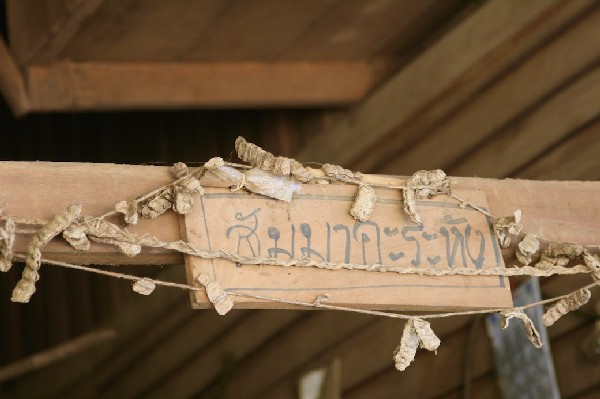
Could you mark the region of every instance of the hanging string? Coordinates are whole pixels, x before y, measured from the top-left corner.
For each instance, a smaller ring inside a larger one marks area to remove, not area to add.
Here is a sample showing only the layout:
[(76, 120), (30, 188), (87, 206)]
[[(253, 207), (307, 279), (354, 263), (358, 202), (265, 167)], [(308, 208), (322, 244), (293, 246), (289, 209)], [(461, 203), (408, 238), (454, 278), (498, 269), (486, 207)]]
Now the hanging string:
[[(255, 299), (283, 304), (349, 312), (407, 320), (416, 317), (413, 315), (409, 315), (398, 313), (360, 309), (342, 306), (330, 305), (321, 300), (316, 300), (313, 302), (306, 302), (246, 293), (241, 290), (225, 289), (227, 294), (233, 296)], [(536, 306), (556, 302), (568, 297), (577, 291), (584, 289), (589, 289), (594, 287), (600, 285), (600, 281), (596, 281), (570, 293), (547, 299), (521, 306), (510, 308), (495, 308), (478, 310), (442, 313), (419, 315), (419, 318), (424, 319), (444, 318), (453, 316), (468, 315), (489, 314), (504, 311), (508, 309), (517, 310), (524, 310)], [(133, 281), (137, 281), (142, 279), (142, 277), (116, 272), (108, 271), (90, 267), (52, 260), (42, 259), (42, 263), (99, 274), (111, 277)], [(153, 282), (156, 286), (163, 286), (187, 290), (195, 292), (200, 291), (204, 291), (204, 288), (190, 285), (148, 278), (144, 277), (143, 279)], [(26, 259), (24, 255), (15, 255), (15, 258)]]

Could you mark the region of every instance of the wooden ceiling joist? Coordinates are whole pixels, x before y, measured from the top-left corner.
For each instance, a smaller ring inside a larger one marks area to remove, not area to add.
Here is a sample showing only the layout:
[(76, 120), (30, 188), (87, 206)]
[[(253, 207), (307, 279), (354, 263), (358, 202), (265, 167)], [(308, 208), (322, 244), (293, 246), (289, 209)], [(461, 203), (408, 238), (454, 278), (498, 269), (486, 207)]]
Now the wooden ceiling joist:
[(26, 69), (26, 80), (32, 111), (59, 111), (125, 109), (152, 109), (242, 107), (282, 107), (347, 105), (358, 101), (381, 79), (382, 63), (349, 62), (313, 63), (103, 63), (85, 63), (62, 62), (47, 66), (32, 66)]
[(570, 21), (594, 7), (595, 1), (562, 2), (536, 1), (521, 2), (516, 1), (492, 0), (477, 9), (374, 92), (331, 129), (324, 131), (296, 156), (304, 161), (333, 162), (364, 171), (373, 171), (383, 162), (388, 161), (400, 148), (405, 148), (428, 132), (436, 123), (468, 100)]

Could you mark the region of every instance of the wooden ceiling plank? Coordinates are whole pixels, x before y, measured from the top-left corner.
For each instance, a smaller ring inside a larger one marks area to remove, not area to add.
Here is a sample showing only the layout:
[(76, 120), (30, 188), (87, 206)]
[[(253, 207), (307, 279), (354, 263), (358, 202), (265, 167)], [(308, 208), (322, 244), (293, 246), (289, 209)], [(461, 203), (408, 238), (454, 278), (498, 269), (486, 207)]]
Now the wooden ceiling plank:
[[(398, 344), (400, 339), (403, 323), (396, 320), (380, 319), (374, 319), (372, 323), (365, 328), (361, 328), (350, 337), (329, 348), (324, 348), (323, 352), (318, 357), (303, 365), (271, 386), (265, 386), (263, 391), (254, 397), (259, 398), (285, 398), (294, 399), (296, 394), (295, 390), (298, 376), (309, 370), (336, 358), (340, 359), (343, 365), (342, 380), (342, 390), (347, 391), (367, 381), (373, 376), (394, 368), (389, 355)], [(562, 277), (542, 280), (544, 297), (549, 297), (565, 294), (587, 283), (585, 278), (570, 279), (566, 282)], [(456, 317), (456, 318), (432, 320), (432, 328), (443, 342), (451, 335), (464, 327), (472, 319), (469, 317)], [(552, 337), (557, 337), (584, 323), (586, 319), (579, 314), (573, 314), (566, 319), (552, 327)], [(420, 363), (416, 363), (410, 367), (421, 368)], [(589, 305), (583, 311), (592, 311)], [(455, 383), (461, 383), (460, 379)]]
[(210, 29), (204, 30), (201, 34), (180, 57), (185, 60), (230, 62), (235, 61), (275, 61), (280, 58), (280, 54), (303, 34), (314, 29), (314, 24), (321, 14), (339, 0), (307, 0), (303, 1), (287, 0), (268, 1), (260, 0), (234, 1), (230, 7), (221, 14), (220, 19), (211, 25)]
[(81, 34), (74, 38), (60, 54), (60, 58), (79, 61), (162, 62), (181, 60), (191, 43), (202, 46), (202, 42), (197, 43), (204, 31), (210, 27), (231, 4), (230, 0), (180, 0), (176, 1), (146, 0), (139, 2), (116, 0), (104, 0), (104, 4), (82, 29)]
[[(401, 373), (395, 370), (392, 365), (384, 372), (366, 379), (363, 383), (344, 393), (344, 398), (357, 399), (367, 398), (371, 399), (388, 398), (390, 392), (403, 392), (403, 397), (412, 398), (432, 399), (445, 393), (453, 391), (460, 387), (463, 381), (464, 348), (467, 343), (470, 328), (466, 328), (443, 340), (437, 354), (423, 351), (417, 354), (414, 364)], [(548, 330), (549, 335), (552, 340), (551, 349), (555, 355), (558, 346), (573, 353), (572, 346), (578, 347), (582, 339), (572, 340), (573, 331), (578, 332), (583, 329), (589, 331), (589, 319), (576, 314), (571, 314), (564, 317), (559, 324)], [(473, 344), (472, 373), (473, 378), (477, 379), (493, 370), (493, 359), (491, 345), (482, 323), (480, 330)], [(570, 362), (562, 362), (555, 356), (555, 364), (573, 364)], [(580, 360), (576, 366), (582, 368), (586, 365)], [(590, 378), (587, 385), (595, 384), (595, 380)], [(434, 384), (431, 380), (432, 376), (439, 376)], [(559, 373), (559, 382), (561, 377)]]
[[(528, 52), (566, 20), (589, 7), (592, 2), (564, 2), (532, 1), (527, 2), (495, 0), (486, 3), (426, 50), (416, 59), (396, 74), (352, 111), (333, 128), (323, 133), (297, 155), (302, 161), (331, 162), (354, 167), (366, 172), (371, 171), (375, 165), (399, 148), (393, 144), (391, 152), (386, 149), (389, 136), (399, 136), (401, 145), (407, 145), (418, 137), (433, 123), (466, 99)], [(397, 129), (417, 114), (420, 120), (426, 116), (429, 123), (413, 133), (397, 134)], [(371, 147), (377, 147), (377, 153), (365, 154)], [(431, 103), (440, 98), (433, 110)]]
[(15, 117), (20, 117), (29, 111), (29, 99), (24, 79), (14, 58), (4, 42), (0, 37), (0, 92), (9, 106)]
[[(264, 345), (271, 346), (267, 344), (283, 330), (306, 315), (303, 311), (287, 311), (275, 312), (263, 310), (251, 312), (242, 320), (233, 327), (222, 333), (221, 337), (210, 346), (198, 351), (188, 351), (188, 361), (177, 370), (173, 370), (167, 378), (158, 382), (155, 386), (151, 386), (149, 390), (143, 391), (141, 395), (146, 398), (188, 398), (205, 388), (218, 377), (225, 355), (230, 356), (235, 368), (235, 375), (242, 373), (243, 365), (246, 358), (258, 348), (258, 356), (262, 357)], [(261, 376), (256, 383), (261, 384), (266, 375), (270, 374), (272, 370), (260, 368)], [(232, 397), (246, 397), (244, 393)], [(231, 385), (236, 384), (234, 375)]]
[[(535, 159), (561, 141), (574, 131), (587, 124), (600, 114), (600, 67), (595, 67), (593, 70), (583, 75), (522, 118), (496, 133), (483, 145), (477, 148), (474, 152), (452, 167), (446, 169), (447, 174), (460, 176), (476, 174), (480, 176), (499, 178), (512, 175), (531, 160)], [(570, 169), (564, 169), (562, 175), (571, 175), (571, 179), (587, 180), (574, 175)], [(578, 159), (582, 160), (596, 161), (595, 157)], [(563, 168), (554, 168), (557, 174)]]
[(92, 347), (102, 344), (109, 340), (114, 339), (116, 335), (115, 331), (111, 329), (103, 329), (98, 331), (92, 332), (67, 341), (53, 347), (20, 360), (14, 363), (4, 366), (0, 368), (0, 383), (20, 377), (27, 374), (58, 362), (74, 354), (88, 350)]
[(408, 0), (398, 1), (380, 0), (366, 3), (359, 0), (345, 0), (337, 2), (326, 10), (304, 33), (281, 54), (283, 60), (353, 60), (381, 56), (385, 47), (393, 42), (393, 48), (387, 48), (385, 53), (401, 57), (428, 34), (456, 13), (460, 6), (458, 1), (446, 1), (441, 3), (429, 0), (416, 2)]
[(51, 22), (45, 12), (45, 1), (35, 0), (7, 0), (6, 5), (8, 32), (10, 40), (10, 47), (18, 63), (22, 65), (29, 55), (45, 40), (51, 29)]
[[(197, 312), (182, 326), (167, 336), (160, 344), (148, 349), (141, 357), (136, 360), (136, 367), (131, 367), (121, 373), (113, 380), (107, 381), (100, 389), (101, 395), (109, 397), (133, 397), (138, 396), (155, 384), (160, 384), (164, 381), (185, 372), (198, 355), (218, 345), (223, 336), (236, 327), (251, 313), (238, 310), (231, 312), (226, 316), (220, 316), (214, 311)], [(215, 368), (216, 373), (219, 368), (219, 363), (215, 364), (200, 364), (205, 368)], [(192, 385), (197, 378), (202, 378), (195, 374), (188, 383)], [(163, 397), (175, 397), (173, 391)], [(180, 306), (189, 306), (189, 304), (183, 304)], [(218, 355), (222, 354), (219, 349)], [(219, 356), (216, 360), (221, 360)]]
[(552, 343), (551, 347), (554, 361), (559, 371), (557, 374), (558, 384), (562, 397), (569, 398), (586, 392), (591, 388), (598, 385), (600, 381), (600, 363), (588, 361), (584, 356), (582, 352), (581, 345), (585, 339), (589, 337), (594, 330), (594, 323), (590, 322), (584, 326), (564, 336)]
[(600, 144), (600, 119), (596, 118), (596, 120), (587, 125), (583, 128), (558, 145), (552, 148), (537, 159), (518, 172), (519, 177), (528, 179), (555, 180), (599, 180), (600, 178)]
[(103, 362), (90, 374), (81, 378), (61, 392), (61, 397), (92, 397), (98, 394), (100, 387), (107, 385), (109, 381), (116, 380), (118, 375), (127, 372), (129, 368), (133, 366), (137, 359), (143, 358), (144, 354), (168, 340), (169, 335), (182, 326), (186, 320), (197, 314), (189, 306), (187, 295), (182, 295), (181, 300), (177, 302), (153, 323), (153, 327), (148, 330), (119, 350), (115, 350), (110, 357)]
[(350, 332), (365, 326), (372, 321), (372, 317), (341, 312), (320, 311), (310, 315), (293, 329), (289, 329), (275, 337), (269, 343), (239, 365), (229, 384), (229, 396), (239, 398), (253, 398), (266, 388), (307, 361), (316, 356), (327, 347), (333, 345)]
[[(70, 2), (71, 6), (58, 9), (55, 7), (51, 8), (52, 3), (48, 3), (46, 13), (50, 15), (54, 14), (53, 20), (45, 37), (34, 47), (29, 52), (26, 56), (20, 59), (21, 63), (25, 65), (49, 63), (55, 60), (65, 46), (79, 34), (83, 25), (95, 15), (104, 0), (82, 0), (75, 2)], [(57, 12), (61, 14), (59, 19), (56, 14)], [(55, 13), (51, 13), (50, 10), (55, 10)]]
[[(414, 364), (401, 372), (395, 369), (393, 363), (390, 358), (389, 364), (385, 371), (365, 378), (362, 383), (344, 392), (344, 397), (349, 399), (366, 398), (376, 399), (388, 397), (390, 392), (402, 392), (403, 397), (428, 399), (440, 393), (446, 392), (462, 382), (462, 365), (464, 357), (464, 349), (467, 344), (469, 327), (465, 327), (444, 339), (436, 354), (424, 351), (418, 352)], [(490, 344), (487, 339), (481, 339), (482, 334), (478, 334), (474, 343), (473, 358), (473, 374), (475, 378), (480, 375), (479, 370), (479, 364), (492, 365), (492, 356)]]
[(533, 54), (509, 73), (497, 81), (488, 89), (474, 98), (450, 117), (414, 144), (395, 155), (394, 159), (376, 170), (381, 173), (397, 173), (422, 169), (445, 168), (458, 161), (463, 154), (482, 142), (514, 119), (525, 110), (534, 106), (563, 85), (596, 63), (600, 56), (600, 36), (597, 31), (600, 24), (600, 8), (578, 22), (574, 26)]
[[(498, 399), (504, 399), (499, 388), (495, 373), (491, 372), (480, 377), (472, 380), (471, 385), (471, 396), (469, 397), (475, 398)], [(465, 398), (463, 391), (463, 387), (462, 387), (451, 393), (433, 399), (461, 399)]]
[[(136, 296), (129, 302), (127, 307), (116, 313), (114, 317), (103, 326), (117, 330), (116, 339), (82, 354), (74, 356), (53, 367), (42, 369), (26, 377), (14, 381), (6, 392), (7, 396), (28, 398), (32, 399), (54, 397), (80, 379), (90, 375), (113, 355), (115, 350), (125, 347), (135, 340), (155, 323), (157, 318), (176, 303), (181, 303), (183, 298), (187, 299), (188, 295), (180, 290), (160, 289), (151, 296)], [(162, 272), (158, 278), (169, 280), (177, 280), (182, 278), (183, 268), (171, 267)]]
[(27, 79), (33, 111), (62, 111), (124, 109), (165, 109), (182, 108), (327, 106), (349, 104), (360, 100), (384, 75), (388, 64), (350, 63), (218, 63), (211, 64), (178, 63), (80, 63), (63, 62), (49, 66), (35, 66), (28, 68)]
[[(322, 353), (304, 364), (299, 364), (297, 368), (271, 386), (267, 386), (254, 398), (292, 399), (296, 398), (297, 381), (300, 375), (335, 359), (339, 359), (343, 367), (341, 377), (341, 384), (342, 390), (347, 390), (369, 376), (393, 366), (393, 362), (390, 355), (399, 344), (404, 322), (392, 319), (380, 319), (374, 318), (365, 326), (361, 326), (344, 339), (329, 347), (323, 349)], [(453, 332), (465, 326), (471, 318), (465, 317), (457, 317), (449, 319), (438, 319), (432, 321), (432, 328), (442, 339)]]

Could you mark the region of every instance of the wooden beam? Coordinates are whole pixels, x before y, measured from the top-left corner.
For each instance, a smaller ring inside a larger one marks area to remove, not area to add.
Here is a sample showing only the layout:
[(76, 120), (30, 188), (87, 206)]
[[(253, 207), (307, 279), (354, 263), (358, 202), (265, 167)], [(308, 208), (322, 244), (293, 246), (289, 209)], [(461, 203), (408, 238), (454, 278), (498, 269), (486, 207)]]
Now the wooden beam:
[(0, 92), (15, 116), (18, 117), (29, 111), (29, 100), (23, 77), (12, 55), (8, 49), (4, 41), (0, 37)]
[(298, 156), (301, 160), (338, 163), (368, 172), (401, 148), (407, 147), (442, 118), (471, 97), (513, 65), (568, 21), (594, 5), (593, 1), (566, 2), (546, 1), (515, 1), (493, 0), (487, 2), (385, 83), (330, 130), (323, 132), (319, 138), (311, 142)]
[(70, 62), (66, 61), (48, 66), (30, 66), (27, 71), (27, 79), (33, 111), (62, 111), (124, 109), (160, 109), (238, 107), (282, 107), (347, 105), (360, 100), (386, 73), (387, 63), (344, 62), (314, 63), (109, 63)]
[(104, 343), (116, 337), (116, 332), (111, 329), (105, 329), (99, 331), (88, 333), (77, 338), (43, 351), (11, 364), (4, 366), (0, 369), (0, 383), (19, 377), (50, 365), (78, 353), (83, 352), (93, 347)]
[[(33, 162), (8, 162), (0, 162), (0, 204), (7, 203), (2, 214), (48, 220), (58, 212), (75, 202), (83, 204), (83, 214), (97, 216), (112, 210), (115, 204), (122, 200), (130, 200), (173, 181), (168, 167), (104, 164)], [(571, 182), (454, 178), (456, 189), (479, 190), (485, 193), (491, 212), (497, 215), (511, 215), (515, 209), (522, 209), (526, 230), (551, 240), (597, 245), (600, 241), (600, 213), (592, 211), (600, 207), (600, 182)], [(183, 264), (182, 256), (162, 249), (146, 250), (134, 258), (123, 255), (110, 246), (93, 245), (90, 251), (76, 251), (58, 239), (44, 248), (44, 255), (49, 258), (86, 264)], [(134, 233), (148, 233), (166, 241), (172, 241), (180, 238), (179, 220), (175, 213), (167, 212), (157, 220), (144, 220), (128, 229)], [(402, 177), (367, 175), (364, 182), (383, 184), (402, 184), (406, 181)], [(19, 235), (15, 250), (24, 253), (27, 243), (27, 237)], [(209, 187), (217, 184), (204, 178), (201, 183)]]

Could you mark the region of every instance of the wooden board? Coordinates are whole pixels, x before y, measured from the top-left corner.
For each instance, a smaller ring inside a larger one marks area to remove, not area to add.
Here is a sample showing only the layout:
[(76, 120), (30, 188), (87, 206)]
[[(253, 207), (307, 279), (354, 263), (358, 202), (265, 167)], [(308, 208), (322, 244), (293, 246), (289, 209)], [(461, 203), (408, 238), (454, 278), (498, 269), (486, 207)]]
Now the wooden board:
[(318, 106), (346, 105), (359, 101), (386, 75), (393, 64), (385, 61), (373, 62), (258, 63), (254, 62), (234, 63), (97, 63), (61, 61), (48, 66), (29, 66), (26, 71), (31, 110), (39, 111), (129, 109), (202, 108), (229, 107)]
[[(462, 209), (453, 201), (441, 196), (417, 203), (424, 225), (417, 226), (403, 213), (400, 190), (377, 189), (378, 202), (369, 222), (358, 222), (348, 215), (357, 187), (337, 185), (304, 185), (300, 194), (289, 203), (241, 192), (232, 193), (227, 189), (211, 189), (197, 201), (201, 204), (185, 217), (185, 238), (195, 246), (211, 250), (224, 249), (244, 256), (289, 258), (308, 257), (319, 260), (346, 263), (445, 268), (452, 267), (484, 268), (502, 266), (503, 260), (487, 218), (473, 209)], [(282, 270), (281, 266), (241, 266), (222, 259), (208, 260), (186, 256), (189, 283), (194, 283), (200, 273), (208, 273), (227, 290), (307, 302), (312, 302), (318, 295), (330, 294), (330, 304), (386, 309), (438, 309), (496, 307), (511, 306), (510, 293), (502, 278), (453, 276), (431, 277), (347, 270), (332, 271), (313, 268), (289, 268)], [(270, 308), (284, 305), (254, 299), (235, 297), (237, 308)], [(485, 194), (476, 190), (457, 190), (458, 194), (486, 208)], [(193, 306), (199, 308), (211, 306), (203, 292), (196, 292), (192, 299)]]

